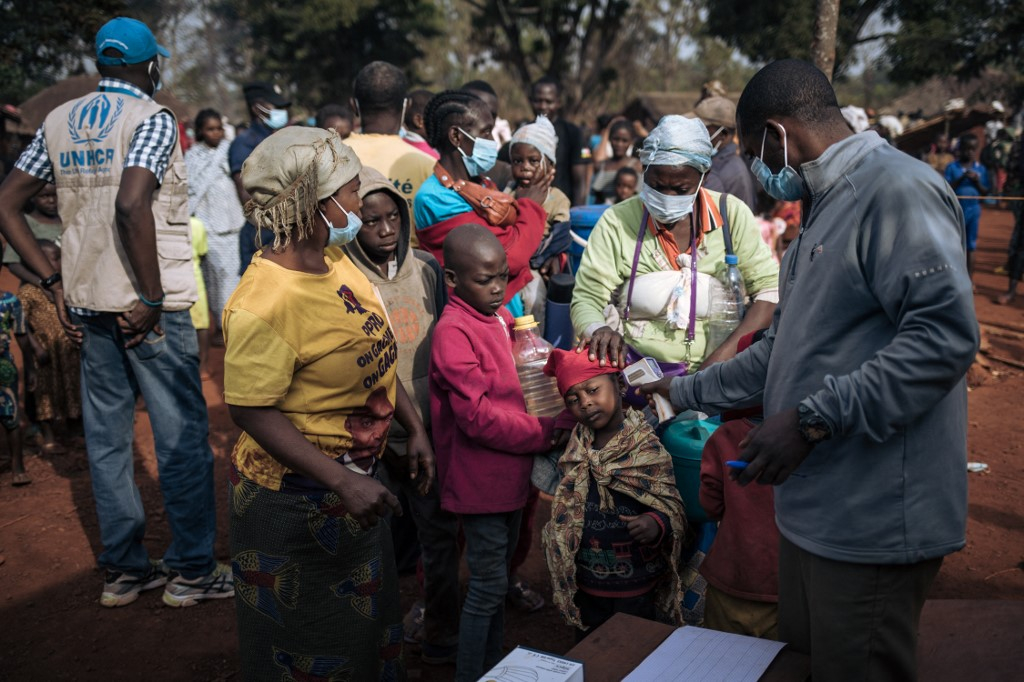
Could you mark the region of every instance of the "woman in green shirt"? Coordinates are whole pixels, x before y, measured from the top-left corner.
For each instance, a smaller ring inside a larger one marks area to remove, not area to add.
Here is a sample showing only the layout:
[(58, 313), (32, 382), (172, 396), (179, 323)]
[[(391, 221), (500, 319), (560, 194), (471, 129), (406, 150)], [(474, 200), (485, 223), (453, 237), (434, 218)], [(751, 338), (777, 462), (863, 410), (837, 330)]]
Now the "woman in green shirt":
[[(624, 367), (627, 347), (665, 363), (687, 363), (688, 371), (735, 356), (737, 342), (744, 334), (769, 326), (778, 298), (778, 269), (749, 208), (738, 198), (726, 195), (724, 205), (733, 248), (750, 302), (738, 328), (716, 348), (708, 347), (708, 307), (715, 284), (714, 276), (727, 255), (722, 227), (722, 194), (703, 188), (704, 176), (710, 167), (713, 150), (706, 127), (697, 119), (666, 115), (645, 141), (640, 156), (645, 170), (639, 195), (610, 207), (595, 226), (582, 257), (571, 307), (571, 318), (582, 347), (589, 342), (591, 358)], [(692, 340), (688, 333), (691, 306), (695, 309)], [(690, 290), (696, 272), (696, 292)]]

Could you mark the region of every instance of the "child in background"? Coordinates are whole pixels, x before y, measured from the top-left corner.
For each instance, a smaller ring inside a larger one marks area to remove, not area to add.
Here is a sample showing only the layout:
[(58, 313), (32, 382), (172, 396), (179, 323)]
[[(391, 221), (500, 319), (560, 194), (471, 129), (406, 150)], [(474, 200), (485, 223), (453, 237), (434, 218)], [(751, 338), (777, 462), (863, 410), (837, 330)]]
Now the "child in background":
[[(512, 169), (513, 182), (504, 190), (508, 193), (513, 193), (517, 187), (529, 187), (533, 181), (545, 177), (549, 171), (555, 168), (558, 139), (553, 125), (546, 116), (538, 116), (534, 123), (526, 124), (516, 130), (511, 139), (509, 149), (509, 157)], [(551, 186), (546, 201), (541, 205), (547, 214), (547, 227), (545, 237), (550, 233), (550, 228), (555, 224), (569, 220), (571, 203), (568, 197), (557, 187)]]
[[(58, 213), (58, 205), (56, 188), (54, 184), (48, 183), (31, 199), (31, 210), (25, 213), (25, 218), (33, 235), (38, 239), (45, 239), (59, 244), (62, 231), (62, 223)], [(39, 277), (22, 263), (18, 254), (11, 248), (6, 248), (3, 254), (3, 264), (23, 283), (27, 282), (38, 281)]]
[(757, 197), (758, 210), (756, 216), (762, 239), (769, 247), (773, 259), (777, 264), (781, 263), (781, 256), (779, 246), (779, 241), (788, 228), (785, 220), (774, 215), (776, 209), (777, 201), (765, 192), (762, 188), (758, 188)]
[(210, 320), (210, 313), (205, 284), (202, 273), (202, 262), (208, 251), (208, 246), (205, 225), (199, 218), (192, 216), (190, 220), (192, 235), (192, 259), (198, 292), (197, 300), (189, 310), (193, 325), (196, 329), (199, 348), (199, 359), (200, 375), (203, 380), (211, 379), (208, 363), (210, 340), (209, 334)]
[(633, 146), (635, 141), (632, 124), (623, 117), (618, 117), (609, 126), (603, 134), (612, 152), (610, 158), (594, 159), (595, 166), (590, 188), (594, 204), (611, 204), (615, 195), (615, 188), (618, 172), (624, 168), (630, 168), (636, 172), (643, 171), (639, 160), (632, 155)]
[(963, 212), (966, 229), (967, 267), (969, 276), (973, 277), (981, 211), (981, 201), (976, 197), (988, 195), (991, 187), (986, 169), (983, 165), (977, 162), (978, 140), (973, 134), (960, 136), (958, 144), (958, 160), (946, 166), (945, 179), (959, 197), (973, 197), (958, 199)]
[(685, 525), (683, 504), (676, 485), (671, 458), (640, 411), (623, 411), (621, 378), (617, 367), (602, 367), (585, 352), (554, 350), (543, 371), (555, 377), (568, 409), (579, 423), (574, 427), (567, 447), (558, 464), (564, 476), (554, 495), (551, 519), (542, 531), (555, 602), (567, 623), (576, 627), (577, 642), (618, 612), (681, 624), (678, 562)]
[(637, 194), (639, 181), (639, 174), (633, 168), (625, 167), (618, 170), (615, 177), (614, 192), (614, 201), (609, 200), (609, 203), (617, 204)]
[[(531, 263), (532, 279), (508, 305), (514, 316), (531, 315), (539, 321), (541, 334), (546, 316), (547, 280), (562, 269), (562, 254), (569, 246), (568, 226), (554, 234), (551, 229), (560, 223), (567, 223), (570, 219), (571, 200), (560, 190), (552, 185), (542, 206), (548, 216), (543, 239)], [(509, 152), (513, 182), (504, 190), (510, 194), (518, 187), (528, 187), (555, 167), (558, 139), (553, 125), (546, 116), (538, 116), (534, 123), (521, 125), (511, 137)], [(539, 492), (531, 488), (530, 496), (524, 509), (517, 547), (513, 557), (508, 599), (519, 610), (529, 613), (540, 610), (545, 604), (544, 598), (519, 574), (519, 570), (526, 560), (532, 545), (534, 516)]]
[(426, 133), (424, 119), (424, 113), (427, 103), (435, 94), (426, 89), (417, 89), (408, 93), (408, 105), (400, 134), (406, 143), (426, 153), (436, 159), (440, 158), (438, 153), (425, 139)]
[(511, 317), (503, 305), (509, 272), (505, 251), (492, 232), (482, 225), (463, 225), (452, 229), (443, 242), (445, 283), (454, 291), (434, 331), (429, 379), (432, 423), (445, 425), (433, 431), (441, 508), (458, 515), (465, 534), (469, 584), (461, 615), (456, 666), (456, 681), (474, 681), (502, 658), (504, 604), (509, 582), (509, 566), (519, 531), (521, 514), (529, 493), (533, 455), (552, 448), (555, 426), (553, 419), (529, 416), (511, 352)]
[[(429, 374), (432, 334), (448, 297), (440, 267), (430, 254), (410, 247), (411, 223), (407, 202), (388, 179), (377, 170), (364, 166), (359, 174), (362, 226), (355, 240), (342, 247), (351, 260), (378, 289), (399, 344), (397, 364), (398, 375), (425, 427), (430, 428)], [(397, 420), (392, 420), (380, 473), (382, 482), (395, 494), (404, 493), (418, 537), (424, 573), (425, 601), (417, 604), (405, 622), (407, 643), (422, 643), (421, 657), (426, 664), (453, 663), (458, 639), (459, 573), (458, 522), (454, 515), (441, 509), (436, 487), (426, 491), (420, 490), (409, 475), (407, 453), (408, 434)], [(338, 247), (327, 247), (326, 254), (336, 261), (342, 256)]]
[(12, 485), (16, 487), (31, 484), (31, 479), (25, 470), (23, 456), (23, 437), (20, 422), (18, 379), (18, 371), (9, 348), (12, 334), (17, 339), (23, 358), (31, 353), (21, 302), (15, 294), (5, 291), (0, 291), (0, 423), (3, 427), (8, 451), (11, 456)]
[[(760, 406), (740, 412), (723, 414), (722, 423), (704, 446), (701, 464), (699, 501), (711, 520), (720, 522), (715, 540), (700, 567), (700, 572), (708, 582), (703, 626), (707, 628), (749, 636), (777, 639), (778, 566), (779, 536), (775, 521), (772, 486), (750, 485), (742, 488), (730, 478), (726, 461), (739, 459), (740, 444), (763, 419)], [(741, 337), (737, 352), (742, 352), (763, 335), (763, 330)]]
[[(35, 283), (24, 283), (19, 290), (18, 296), (21, 301), (26, 322), (31, 336), (37, 342), (30, 344), (34, 362), (25, 361), (26, 393), (34, 396), (37, 416), (43, 439), (42, 452), (53, 455), (66, 453), (66, 449), (57, 441), (54, 426), (57, 421), (67, 423), (81, 418), (80, 353), (78, 348), (66, 335), (57, 315), (52, 293)], [(51, 241), (39, 238), (38, 243), (55, 271), (61, 273), (60, 248)]]
[(336, 104), (327, 104), (318, 111), (315, 118), (316, 127), (327, 130), (335, 130), (343, 140), (347, 139), (352, 133), (354, 129), (354, 117), (353, 113), (347, 106)]

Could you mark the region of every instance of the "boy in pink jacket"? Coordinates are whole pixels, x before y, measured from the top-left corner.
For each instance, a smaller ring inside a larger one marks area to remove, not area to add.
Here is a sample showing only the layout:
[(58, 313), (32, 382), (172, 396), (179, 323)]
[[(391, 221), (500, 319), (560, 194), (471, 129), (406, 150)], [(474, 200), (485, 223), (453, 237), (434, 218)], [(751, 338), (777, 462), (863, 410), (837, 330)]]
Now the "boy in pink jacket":
[(533, 455), (552, 448), (555, 420), (528, 415), (511, 350), (511, 316), (503, 306), (509, 271), (504, 250), (495, 236), (483, 226), (469, 224), (455, 228), (444, 240), (444, 270), (446, 283), (454, 292), (434, 331), (429, 379), (431, 411), (441, 507), (460, 516), (466, 540), (466, 555), (470, 578), (461, 616), (455, 680), (476, 680), (502, 658), (504, 600), (508, 585), (509, 564), (517, 539), (522, 511), (529, 492)]

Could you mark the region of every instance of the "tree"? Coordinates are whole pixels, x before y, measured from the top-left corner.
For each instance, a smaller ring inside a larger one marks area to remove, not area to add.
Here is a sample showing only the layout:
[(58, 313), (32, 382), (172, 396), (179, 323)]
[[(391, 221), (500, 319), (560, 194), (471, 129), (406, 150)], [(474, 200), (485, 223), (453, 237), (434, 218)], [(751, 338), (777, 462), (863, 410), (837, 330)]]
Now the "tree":
[[(495, 61), (507, 66), (523, 91), (541, 75), (552, 75), (563, 83), (564, 112), (569, 115), (600, 106), (615, 83), (638, 84), (629, 78), (640, 69), (650, 72), (673, 68), (678, 62), (679, 41), (690, 34), (685, 27), (697, 21), (695, 7), (682, 0), (476, 0), (465, 0), (474, 10), (474, 42)], [(658, 47), (663, 47), (673, 44), (676, 50), (657, 61), (652, 60)], [(665, 30), (668, 25), (678, 30)]]
[[(797, 58), (813, 61), (812, 48), (818, 4), (804, 0), (717, 0), (708, 3), (707, 29), (711, 35), (718, 36), (754, 62), (766, 62), (781, 58)], [(895, 3), (897, 0), (839, 0), (837, 29), (835, 33), (835, 73), (841, 72), (853, 48), (868, 39), (859, 35), (868, 19), (886, 3)]]
[(80, 71), (84, 68), (83, 57), (91, 54), (95, 33), (106, 21), (120, 13), (124, 6), (123, 0), (91, 0), (87, 4), (70, 0), (34, 0), (30, 2), (0, 0), (0, 98), (19, 103), (42, 87), (51, 84), (64, 73)]
[(1024, 4), (1017, 0), (903, 0), (885, 7), (884, 16), (892, 23), (899, 23), (899, 29), (881, 37), (886, 41), (885, 63), (891, 68), (891, 79), (901, 83), (917, 82), (935, 75), (955, 75), (961, 78), (976, 76), (989, 66), (1006, 66), (1019, 72), (1024, 71)]
[[(840, 74), (857, 45), (879, 41), (882, 47), (881, 65), (890, 68), (890, 78), (899, 83), (919, 82), (935, 75), (954, 75), (964, 78), (976, 75), (989, 66), (1005, 66), (1024, 71), (1024, 4), (1017, 0), (839, 0), (835, 71)], [(814, 60), (810, 50), (818, 4), (799, 0), (718, 0), (708, 4), (707, 28), (711, 35), (718, 36), (756, 63), (790, 57)], [(881, 17), (885, 30), (873, 35), (864, 35), (864, 29), (871, 16)]]
[(434, 4), (426, 0), (393, 0), (387, 3), (368, 0), (321, 0), (305, 3), (280, 3), (273, 0), (221, 0), (218, 10), (222, 15), (234, 17), (247, 26), (247, 39), (230, 50), (234, 71), (239, 78), (256, 77), (275, 82), (289, 90), (295, 103), (313, 109), (327, 102), (345, 102), (350, 95), (353, 80), (361, 67), (374, 60), (385, 60), (403, 68), (422, 55), (418, 42), (436, 35), (441, 29), (441, 15)]
[(811, 46), (811, 52), (814, 64), (831, 80), (834, 71), (839, 13), (839, 0), (817, 0), (817, 8), (814, 29), (814, 39)]

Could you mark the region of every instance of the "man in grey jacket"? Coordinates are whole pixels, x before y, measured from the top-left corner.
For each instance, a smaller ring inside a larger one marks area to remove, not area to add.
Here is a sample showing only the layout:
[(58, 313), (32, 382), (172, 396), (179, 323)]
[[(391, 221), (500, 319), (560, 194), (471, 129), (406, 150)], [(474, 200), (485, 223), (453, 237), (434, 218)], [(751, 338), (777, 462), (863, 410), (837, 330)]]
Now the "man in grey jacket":
[(799, 240), (787, 250), (780, 272), (780, 302), (765, 338), (731, 360), (685, 377), (647, 387), (670, 397), (675, 407), (716, 411), (764, 402), (765, 421), (743, 443), (738, 457), (749, 464), (731, 474), (739, 484), (775, 484), (776, 521), (780, 531), (779, 637), (798, 651), (810, 654), (815, 682), (834, 680), (915, 680), (916, 631), (924, 599), (945, 555), (964, 547), (967, 507), (965, 374), (973, 359), (979, 339), (963, 246), (964, 224), (957, 200), (945, 182), (926, 165), (890, 147), (874, 131), (853, 135), (844, 122), (828, 79), (808, 62), (783, 59), (766, 66), (747, 85), (738, 104), (738, 130), (743, 148), (754, 158), (753, 171), (768, 192), (781, 200), (802, 200), (804, 220)]

